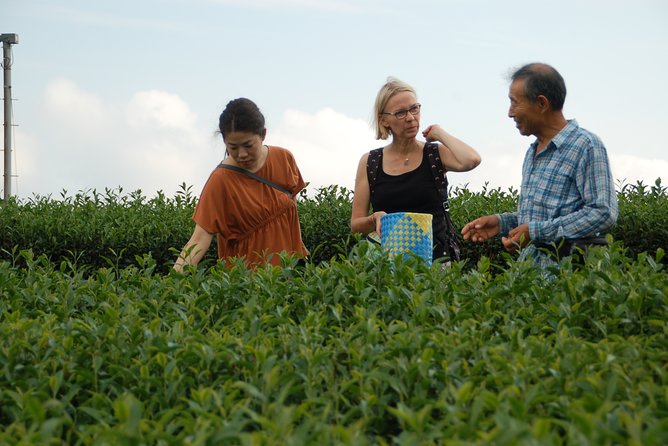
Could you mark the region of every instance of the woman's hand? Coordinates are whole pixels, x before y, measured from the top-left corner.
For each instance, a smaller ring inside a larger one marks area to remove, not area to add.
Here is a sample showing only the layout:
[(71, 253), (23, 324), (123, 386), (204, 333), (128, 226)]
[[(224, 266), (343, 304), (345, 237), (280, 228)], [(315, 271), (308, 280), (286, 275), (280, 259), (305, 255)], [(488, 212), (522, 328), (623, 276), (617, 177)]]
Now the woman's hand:
[(380, 237), (381, 233), (381, 220), (382, 216), (386, 215), (386, 212), (382, 211), (377, 211), (379, 212), (375, 212), (369, 216), (369, 220), (373, 225), (373, 231), (377, 232)]
[(183, 272), (185, 265), (197, 265), (206, 253), (210, 245), (214, 235), (209, 233), (200, 226), (196, 224), (195, 228), (191, 237), (182, 250), (173, 267), (175, 271)]
[(464, 142), (451, 135), (438, 125), (432, 124), (427, 127), (422, 133), (425, 138), (428, 142), (440, 141), (439, 150), (443, 166), (446, 171), (463, 172), (471, 170), (480, 164), (481, 158), (477, 151)]

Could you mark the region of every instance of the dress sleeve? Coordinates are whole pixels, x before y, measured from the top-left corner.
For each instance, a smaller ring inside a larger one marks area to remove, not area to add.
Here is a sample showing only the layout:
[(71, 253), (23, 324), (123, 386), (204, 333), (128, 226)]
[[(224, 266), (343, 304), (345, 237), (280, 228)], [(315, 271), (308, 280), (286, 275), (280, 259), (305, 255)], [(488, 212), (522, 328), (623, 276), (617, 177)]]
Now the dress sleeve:
[(222, 221), (223, 212), (221, 210), (224, 200), (222, 192), (223, 188), (220, 175), (214, 170), (207, 181), (203, 189), (199, 199), (192, 218), (197, 224), (211, 234), (218, 234), (224, 232), (224, 221)]
[(293, 155), (289, 150), (285, 150), (286, 162), (288, 170), (288, 190), (295, 196), (302, 190), (303, 190), (306, 185)]

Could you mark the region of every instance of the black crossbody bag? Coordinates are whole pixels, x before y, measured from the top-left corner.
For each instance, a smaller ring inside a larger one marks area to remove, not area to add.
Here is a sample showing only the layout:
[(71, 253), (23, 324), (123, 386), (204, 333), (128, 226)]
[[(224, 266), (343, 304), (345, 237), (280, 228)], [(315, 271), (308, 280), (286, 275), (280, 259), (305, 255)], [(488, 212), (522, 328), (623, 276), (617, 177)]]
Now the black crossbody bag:
[(261, 182), (282, 192), (286, 194), (289, 198), (293, 198), (293, 194), (287, 189), (279, 184), (265, 178), (242, 168), (235, 166), (221, 163), (216, 167), (232, 170), (243, 174), (249, 177)]

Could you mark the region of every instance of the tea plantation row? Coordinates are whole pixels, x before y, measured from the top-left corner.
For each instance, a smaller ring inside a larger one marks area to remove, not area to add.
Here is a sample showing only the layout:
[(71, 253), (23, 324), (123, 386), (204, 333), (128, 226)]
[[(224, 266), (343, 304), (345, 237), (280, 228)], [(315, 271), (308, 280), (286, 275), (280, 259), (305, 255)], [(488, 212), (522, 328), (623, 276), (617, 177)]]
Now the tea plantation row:
[[(26, 200), (13, 199), (0, 203), (0, 259), (12, 260), (20, 250), (31, 249), (36, 255), (45, 254), (56, 264), (63, 259), (93, 267), (134, 265), (136, 257), (149, 253), (157, 262), (161, 271), (166, 271), (191, 234), (194, 225), (191, 218), (197, 198), (185, 184), (172, 199), (161, 194), (149, 199), (137, 191), (126, 194), (120, 188), (103, 192), (89, 191), (69, 195), (65, 192), (57, 199), (50, 197), (36, 197)], [(326, 261), (339, 254), (347, 254), (360, 238), (351, 234), (349, 226), (352, 192), (346, 189), (332, 186), (318, 190), (312, 197), (302, 193), (298, 201), (303, 238), (311, 254), (311, 261), (315, 263)], [(614, 239), (623, 242), (633, 257), (642, 252), (655, 253), (657, 248), (668, 248), (668, 191), (658, 180), (651, 187), (640, 183), (621, 187), (619, 192), (620, 218), (611, 232)], [(486, 189), (478, 193), (464, 188), (451, 189), (451, 212), (455, 226), (459, 228), (472, 219), (485, 214), (515, 210), (518, 198), (517, 190)], [(501, 244), (495, 240), (479, 245), (463, 242), (462, 256), (473, 266), (483, 255), (497, 261), (503, 257)], [(206, 259), (215, 261), (215, 242)]]
[(14, 254), (14, 262), (0, 261), (0, 444), (145, 445), (460, 445), (483, 444), (506, 445), (668, 445), (668, 279), (660, 248), (654, 256), (628, 257), (620, 243), (590, 251), (582, 268), (573, 268), (568, 257), (549, 272), (505, 257), (494, 273), (487, 257), (467, 269), (460, 262), (445, 270), (411, 260), (391, 262), (375, 245), (360, 241), (347, 256), (296, 269), (293, 259), (285, 259), (285, 266), (249, 272), (242, 267), (228, 269), (219, 264), (182, 274), (157, 274), (158, 264), (148, 255), (137, 258), (137, 266), (94, 268), (69, 261), (55, 263), (26, 251)]

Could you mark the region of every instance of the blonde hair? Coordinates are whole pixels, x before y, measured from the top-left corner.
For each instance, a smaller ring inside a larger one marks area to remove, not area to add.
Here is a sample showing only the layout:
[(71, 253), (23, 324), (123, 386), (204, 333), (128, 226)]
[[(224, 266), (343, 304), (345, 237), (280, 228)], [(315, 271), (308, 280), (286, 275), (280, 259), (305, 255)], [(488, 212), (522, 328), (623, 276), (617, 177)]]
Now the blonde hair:
[(381, 125), (380, 121), (380, 117), (391, 97), (400, 92), (411, 92), (417, 97), (416, 92), (413, 87), (397, 78), (390, 76), (377, 94), (374, 106), (374, 112), (373, 123), (376, 133), (376, 139), (386, 140), (391, 134), (391, 130)]

